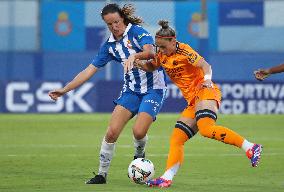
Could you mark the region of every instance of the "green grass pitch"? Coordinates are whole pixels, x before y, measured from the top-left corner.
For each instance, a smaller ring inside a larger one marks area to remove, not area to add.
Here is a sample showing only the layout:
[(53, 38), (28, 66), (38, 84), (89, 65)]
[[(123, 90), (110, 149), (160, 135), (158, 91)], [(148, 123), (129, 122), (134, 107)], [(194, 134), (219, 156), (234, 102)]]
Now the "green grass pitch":
[[(92, 176), (92, 171), (97, 171), (98, 163), (98, 155), (102, 138), (105, 133), (110, 114), (93, 113), (95, 114), (75, 114), (39, 115), (31, 114), (23, 115), (19, 114), (13, 115), (0, 114), (0, 192), (7, 192), (56, 191), (61, 192), (102, 191), (106, 192), (159, 191), (163, 189), (149, 188), (143, 185), (136, 185), (127, 178), (127, 168), (133, 157), (132, 125), (133, 121), (129, 123), (122, 133), (117, 143), (115, 155), (112, 162), (106, 185), (85, 185), (85, 181)], [(235, 147), (202, 137), (198, 134), (185, 145), (185, 161), (174, 180), (174, 185), (165, 191), (219, 192), (261, 192), (284, 191), (284, 115), (219, 115), (218, 123), (231, 128), (251, 141), (260, 143), (264, 145), (263, 155), (259, 167), (252, 168), (243, 151)], [(154, 163), (156, 170), (155, 176), (160, 176), (164, 170), (168, 150), (170, 133), (179, 114), (160, 114), (157, 120), (149, 130), (149, 141), (146, 152), (147, 157)]]

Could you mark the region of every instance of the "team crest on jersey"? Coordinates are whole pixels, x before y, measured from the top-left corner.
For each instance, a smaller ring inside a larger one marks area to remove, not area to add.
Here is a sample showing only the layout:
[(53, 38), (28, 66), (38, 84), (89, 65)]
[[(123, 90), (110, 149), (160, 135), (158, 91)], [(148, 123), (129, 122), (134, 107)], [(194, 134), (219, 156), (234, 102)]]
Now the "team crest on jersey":
[(178, 63), (175, 59), (173, 62), (174, 67), (175, 66), (179, 64)]
[(188, 54), (188, 61), (192, 64), (196, 61), (198, 57), (197, 54), (193, 53), (189, 53), (191, 54)]
[(126, 47), (130, 49), (132, 49), (132, 45), (130, 40), (127, 40), (127, 42)]

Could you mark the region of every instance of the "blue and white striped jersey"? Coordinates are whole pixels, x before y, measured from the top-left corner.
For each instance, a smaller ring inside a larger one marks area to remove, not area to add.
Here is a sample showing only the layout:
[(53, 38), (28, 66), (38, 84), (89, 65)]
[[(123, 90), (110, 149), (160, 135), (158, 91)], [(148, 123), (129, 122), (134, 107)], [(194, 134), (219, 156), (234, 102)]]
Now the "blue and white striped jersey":
[[(100, 49), (97, 55), (92, 62), (93, 65), (98, 68), (102, 67), (112, 60), (115, 60), (119, 62), (123, 65), (125, 60), (133, 53), (141, 52), (144, 45), (147, 44), (154, 44), (151, 34), (141, 27), (142, 26), (129, 24), (128, 25), (123, 35), (123, 38), (117, 41), (112, 34), (110, 36)], [(145, 93), (151, 89), (163, 89), (166, 87), (165, 78), (165, 74), (162, 68), (159, 69), (152, 72), (146, 72), (137, 68), (133, 68), (133, 69), (124, 75), (124, 86), (130, 89), (135, 92), (140, 93)]]

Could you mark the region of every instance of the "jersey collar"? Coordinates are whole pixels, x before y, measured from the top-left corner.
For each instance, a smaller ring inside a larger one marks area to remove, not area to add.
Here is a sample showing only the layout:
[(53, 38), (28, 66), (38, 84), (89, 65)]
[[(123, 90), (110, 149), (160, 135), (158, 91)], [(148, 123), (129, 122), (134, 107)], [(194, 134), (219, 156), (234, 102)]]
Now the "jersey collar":
[[(133, 24), (129, 23), (126, 28), (124, 34), (123, 32), (123, 37), (126, 36), (132, 25)], [(114, 36), (111, 32), (108, 42), (113, 42), (117, 41), (114, 37)]]

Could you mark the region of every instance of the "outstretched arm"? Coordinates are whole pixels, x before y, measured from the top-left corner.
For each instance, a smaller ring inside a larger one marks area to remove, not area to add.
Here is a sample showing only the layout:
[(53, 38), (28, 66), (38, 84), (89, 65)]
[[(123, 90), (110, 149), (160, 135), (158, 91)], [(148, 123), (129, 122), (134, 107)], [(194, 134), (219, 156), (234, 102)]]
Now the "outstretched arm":
[(254, 72), (255, 78), (260, 81), (264, 80), (266, 78), (272, 74), (284, 72), (284, 63), (279, 65), (278, 65), (271, 68), (265, 69), (259, 69), (255, 71)]
[(89, 79), (97, 72), (97, 68), (93, 65), (91, 63), (89, 66), (82, 71), (70, 82), (64, 87), (63, 88), (54, 90), (49, 92), (49, 97), (50, 95), (51, 99), (56, 100), (60, 97), (65, 94), (71, 90), (72, 90), (78, 87), (88, 80)]

